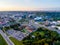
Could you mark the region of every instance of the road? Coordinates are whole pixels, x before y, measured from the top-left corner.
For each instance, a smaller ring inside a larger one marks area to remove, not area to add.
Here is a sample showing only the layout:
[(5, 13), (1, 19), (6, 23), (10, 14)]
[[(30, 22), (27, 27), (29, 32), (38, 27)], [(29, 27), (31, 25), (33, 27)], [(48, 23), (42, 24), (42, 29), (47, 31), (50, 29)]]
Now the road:
[(43, 27), (50, 30), (55, 31), (60, 34), (60, 30), (58, 30), (54, 28), (50, 27), (46, 27), (45, 25), (41, 25), (41, 24), (34, 22), (36, 21), (30, 20), (29, 22), (31, 23), (28, 23), (36, 27), (36, 29), (40, 27)]
[(0, 29), (0, 33), (7, 43), (9, 45), (14, 45), (14, 44), (5, 33), (1, 30)]

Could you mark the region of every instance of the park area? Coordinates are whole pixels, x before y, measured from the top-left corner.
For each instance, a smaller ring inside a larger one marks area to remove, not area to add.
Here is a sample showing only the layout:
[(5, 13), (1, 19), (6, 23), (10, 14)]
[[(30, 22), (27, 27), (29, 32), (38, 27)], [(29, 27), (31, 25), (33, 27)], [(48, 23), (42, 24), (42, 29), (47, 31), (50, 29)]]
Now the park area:
[(33, 32), (28, 36), (26, 37), (22, 40), (24, 44), (25, 45), (60, 45), (60, 33), (59, 35), (56, 31), (52, 31), (45, 28), (38, 28), (37, 31)]

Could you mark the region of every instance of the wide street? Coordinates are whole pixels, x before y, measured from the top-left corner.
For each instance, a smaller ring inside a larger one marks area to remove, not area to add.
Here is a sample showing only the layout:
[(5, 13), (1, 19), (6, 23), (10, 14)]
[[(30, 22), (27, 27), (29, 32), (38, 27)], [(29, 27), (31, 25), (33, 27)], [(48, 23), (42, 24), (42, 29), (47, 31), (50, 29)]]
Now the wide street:
[(5, 40), (8, 45), (14, 45), (14, 44), (5, 33), (1, 30), (0, 29), (0, 33)]

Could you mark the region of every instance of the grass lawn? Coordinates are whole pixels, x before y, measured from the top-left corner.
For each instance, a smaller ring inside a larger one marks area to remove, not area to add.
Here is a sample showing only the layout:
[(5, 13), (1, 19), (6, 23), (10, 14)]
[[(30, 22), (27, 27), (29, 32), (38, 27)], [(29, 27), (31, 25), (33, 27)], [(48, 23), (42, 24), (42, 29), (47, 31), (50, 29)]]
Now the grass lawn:
[(10, 37), (11, 41), (16, 45), (25, 45), (21, 42), (23, 41), (18, 41), (18, 40), (12, 37)]
[(8, 45), (1, 35), (0, 33), (0, 45)]

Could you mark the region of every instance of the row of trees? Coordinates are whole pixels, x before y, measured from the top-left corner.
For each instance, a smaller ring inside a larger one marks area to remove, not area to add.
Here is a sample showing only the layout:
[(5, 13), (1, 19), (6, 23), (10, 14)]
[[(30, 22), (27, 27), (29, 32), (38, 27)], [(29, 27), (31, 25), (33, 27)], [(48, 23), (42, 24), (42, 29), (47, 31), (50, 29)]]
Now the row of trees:
[(8, 26), (2, 27), (3, 28), (1, 29), (6, 31), (12, 28), (15, 29), (19, 29), (17, 28), (21, 25), (19, 24), (13, 24), (15, 25), (11, 25), (7, 27)]

